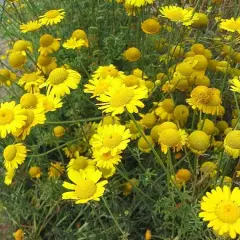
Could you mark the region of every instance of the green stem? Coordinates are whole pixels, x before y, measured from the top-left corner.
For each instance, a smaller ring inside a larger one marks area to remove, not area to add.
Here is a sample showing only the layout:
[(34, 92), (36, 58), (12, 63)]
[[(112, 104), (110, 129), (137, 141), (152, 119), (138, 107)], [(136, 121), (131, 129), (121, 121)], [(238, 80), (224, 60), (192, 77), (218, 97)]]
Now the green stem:
[(58, 147), (52, 149), (44, 153), (35, 155), (31, 155), (28, 157), (39, 157), (47, 155), (50, 153), (55, 151), (63, 147), (68, 145), (81, 139), (83, 138), (78, 138), (73, 140), (72, 140), (63, 144), (58, 146)]
[(56, 121), (46, 121), (45, 124), (54, 125), (69, 124), (74, 124), (82, 122), (84, 123), (86, 122), (90, 122), (100, 120), (102, 119), (102, 115), (101, 117), (95, 117), (91, 118), (83, 119), (68, 121), (60, 121), (54, 122)]
[(122, 234), (123, 235), (125, 235), (123, 231), (118, 223), (116, 219), (113, 215), (113, 214), (110, 209), (104, 197), (102, 197), (102, 199), (106, 208), (113, 220), (116, 225)]
[(167, 169), (162, 161), (160, 157), (156, 151), (153, 145), (149, 142), (141, 128), (138, 124), (133, 115), (133, 114), (127, 111), (127, 112), (129, 116), (132, 120), (140, 133), (143, 138), (147, 143), (151, 149), (156, 159), (160, 164), (164, 170), (166, 173), (167, 171)]

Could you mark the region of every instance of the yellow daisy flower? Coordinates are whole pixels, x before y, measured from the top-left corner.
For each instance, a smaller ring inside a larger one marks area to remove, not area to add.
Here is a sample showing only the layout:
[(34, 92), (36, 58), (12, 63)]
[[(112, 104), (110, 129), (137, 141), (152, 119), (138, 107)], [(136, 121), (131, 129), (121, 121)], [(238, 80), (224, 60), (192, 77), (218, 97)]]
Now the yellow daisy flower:
[(51, 10), (47, 12), (43, 15), (39, 17), (39, 22), (43, 25), (52, 25), (56, 24), (60, 22), (64, 19), (65, 14), (64, 9), (54, 9), (52, 10)]
[(56, 59), (50, 56), (44, 56), (40, 55), (37, 60), (37, 66), (43, 73), (47, 75), (53, 70), (58, 67), (57, 66)]
[(222, 236), (223, 234), (228, 233), (232, 239), (235, 239), (237, 234), (240, 234), (240, 190), (237, 186), (232, 190), (227, 186), (223, 186), (223, 188), (219, 187), (208, 192), (203, 197), (201, 201), (201, 211), (198, 215), (205, 221), (209, 222), (208, 228), (213, 228), (218, 234)]
[(10, 168), (6, 171), (5, 176), (4, 183), (7, 185), (11, 185), (12, 183), (12, 181), (15, 175), (15, 169), (14, 168)]
[(25, 161), (27, 154), (27, 149), (22, 143), (18, 143), (16, 144), (8, 145), (8, 146), (4, 148), (3, 155), (4, 161), (4, 165), (7, 170), (13, 169), (17, 169), (18, 167), (18, 165), (20, 165)]
[(175, 22), (179, 22), (186, 26), (192, 25), (194, 21), (198, 19), (198, 15), (194, 14), (193, 10), (189, 9), (184, 9), (180, 7), (174, 6), (165, 6), (160, 9), (160, 13), (161, 13), (163, 17), (167, 18), (171, 21)]
[(31, 129), (35, 126), (39, 124), (44, 124), (46, 118), (43, 107), (38, 107), (40, 108), (30, 109), (25, 109), (25, 113), (23, 113), (27, 116), (26, 123), (23, 127), (19, 128), (14, 132), (12, 133), (14, 136), (23, 140), (30, 134)]
[(101, 153), (106, 153), (110, 152), (112, 156), (116, 156), (117, 155), (127, 147), (127, 145), (130, 141), (131, 134), (130, 133), (129, 129), (126, 129), (126, 127), (118, 124), (113, 124), (101, 126), (97, 129), (97, 133), (93, 135), (93, 136), (90, 141), (91, 146), (93, 147), (94, 151), (98, 151), (97, 150)]
[(205, 86), (196, 86), (192, 91), (190, 95), (191, 97), (190, 99), (186, 99), (186, 102), (190, 105), (191, 105), (193, 109), (197, 109), (203, 112), (204, 113), (215, 115), (215, 114), (219, 114), (221, 109), (221, 91), (215, 88), (209, 88)]
[(231, 85), (231, 91), (240, 93), (240, 81), (238, 77), (234, 77), (233, 79), (229, 81)]
[(169, 148), (172, 148), (174, 152), (177, 151), (177, 152), (181, 150), (183, 145), (185, 145), (186, 144), (187, 136), (186, 132), (184, 130), (178, 129), (180, 130), (172, 129), (164, 129), (159, 135), (158, 143), (159, 143), (161, 147), (161, 151), (166, 154), (168, 152)]
[(88, 40), (87, 35), (84, 30), (80, 29), (75, 30), (72, 34), (72, 38), (76, 38), (76, 40), (84, 40), (84, 43), (85, 47), (89, 47), (89, 43)]
[(27, 50), (28, 51), (32, 53), (33, 51), (32, 45), (31, 42), (24, 40), (19, 40), (14, 43), (12, 51), (15, 52), (19, 52), (23, 54), (24, 55), (26, 55)]
[(155, 34), (159, 32), (160, 30), (160, 26), (159, 22), (155, 19), (149, 19), (145, 20), (145, 21), (141, 23), (141, 28), (144, 33), (149, 34)]
[(36, 108), (40, 106), (38, 105), (42, 105), (41, 104), (39, 100), (39, 96), (40, 94), (25, 93), (25, 95), (24, 93), (20, 99), (20, 103), (23, 108), (28, 109), (34, 109)]
[(42, 24), (38, 21), (30, 21), (28, 22), (20, 25), (20, 31), (23, 33), (31, 32), (36, 31), (41, 28)]
[(60, 138), (64, 136), (66, 131), (64, 127), (62, 126), (56, 126), (55, 128), (54, 126), (53, 132), (54, 136), (58, 138)]
[(62, 163), (58, 162), (55, 163), (51, 162), (51, 165), (48, 170), (48, 174), (49, 178), (54, 178), (54, 179), (58, 178), (63, 174), (64, 170), (64, 165), (63, 167)]
[(106, 168), (99, 168), (99, 169), (102, 173), (102, 177), (106, 179), (110, 178), (111, 177), (115, 174), (116, 170), (116, 169), (117, 168), (113, 167), (108, 169)]
[(127, 60), (131, 62), (135, 62), (136, 61), (141, 57), (141, 53), (139, 49), (135, 47), (130, 47), (132, 48), (128, 48), (123, 54), (124, 58)]
[(210, 136), (205, 133), (205, 132), (198, 130), (196, 130), (191, 133), (188, 138), (188, 149), (189, 147), (191, 151), (196, 154), (201, 154), (208, 150), (207, 149), (210, 145)]
[(176, 124), (172, 122), (164, 122), (164, 123), (156, 125), (151, 129), (150, 134), (155, 143), (158, 143), (159, 135), (163, 130), (168, 129), (173, 129), (178, 130), (178, 128)]
[(137, 107), (143, 108), (144, 106), (143, 101), (142, 103), (141, 99), (147, 98), (148, 94), (147, 88), (145, 87), (141, 87), (137, 88), (137, 86), (129, 87), (124, 86), (126, 85), (122, 85), (116, 84), (116, 85), (109, 87), (108, 91), (104, 94), (97, 98), (100, 102), (104, 102), (97, 105), (102, 105), (98, 108), (104, 111), (103, 112), (109, 113), (111, 112), (113, 116), (119, 114), (123, 113), (126, 110), (130, 112), (131, 113), (136, 112), (134, 113), (138, 113), (138, 109)]
[(164, 100), (157, 105), (159, 106), (155, 109), (155, 113), (162, 121), (166, 120), (169, 121), (174, 118), (173, 117), (174, 107), (175, 109), (174, 103), (172, 99), (166, 99)]
[(81, 145), (83, 145), (80, 141), (80, 143), (71, 144), (71, 145), (64, 148), (63, 149), (63, 150), (65, 154), (68, 158), (74, 158), (77, 151), (80, 153), (82, 153), (84, 149), (85, 148)]
[(24, 86), (24, 88), (27, 92), (34, 93), (39, 93), (40, 91), (39, 86), (44, 83), (45, 79), (41, 74), (40, 72), (34, 72), (32, 73), (27, 73), (22, 76), (19, 80), (18, 83), (20, 86)]
[(215, 130), (215, 124), (213, 123), (214, 122), (208, 119), (203, 119), (205, 120), (201, 120), (198, 124), (197, 127), (200, 131), (201, 130), (207, 134), (211, 136), (212, 135), (214, 134)]
[[(146, 135), (145, 138), (141, 137), (142, 138), (139, 138), (138, 142), (138, 146), (139, 150), (145, 153), (147, 153), (151, 152), (152, 149), (150, 145), (149, 147), (149, 142), (151, 146), (152, 145), (153, 148), (155, 144), (151, 136), (150, 135)], [(145, 139), (146, 137), (147, 141)]]
[(107, 76), (107, 77), (103, 79), (101, 78), (97, 79), (97, 78), (90, 79), (88, 83), (84, 85), (84, 92), (86, 93), (90, 93), (92, 94), (91, 98), (95, 97), (100, 96), (108, 91), (109, 87), (111, 86), (113, 81), (115, 82), (119, 82), (119, 84), (121, 83), (121, 79), (117, 78), (112, 78), (114, 77)]
[(38, 97), (39, 103), (40, 101), (44, 109), (45, 113), (48, 112), (52, 111), (51, 112), (55, 111), (59, 108), (61, 108), (63, 104), (61, 100), (61, 98), (52, 96), (53, 95), (46, 95), (40, 94)]
[(76, 151), (74, 155), (74, 158), (71, 159), (67, 166), (67, 171), (75, 171), (79, 172), (81, 170), (86, 170), (91, 169), (95, 170), (95, 162), (86, 157), (80, 155), (78, 151)]
[(34, 166), (29, 169), (29, 174), (31, 178), (40, 178), (42, 174), (41, 168), (37, 166)]
[(229, 32), (236, 32), (240, 33), (240, 18), (237, 18), (236, 20), (233, 18), (229, 19), (221, 19), (221, 23), (219, 24), (219, 28), (225, 30)]
[(240, 155), (240, 130), (231, 130), (226, 136), (224, 140), (224, 148), (227, 153), (234, 158), (238, 158)]
[(187, 106), (183, 105), (179, 105), (175, 107), (173, 113), (174, 122), (175, 122), (180, 125), (179, 126), (183, 128), (183, 127), (186, 123), (188, 119), (189, 114), (189, 110)]
[(7, 69), (0, 69), (0, 86), (2, 85), (11, 86), (12, 82), (14, 82), (16, 79), (16, 74), (13, 73)]
[(26, 117), (24, 109), (23, 110), (20, 104), (16, 105), (17, 104), (13, 101), (11, 102), (9, 102), (1, 103), (0, 108), (0, 137), (2, 138), (4, 138), (10, 133), (16, 132), (17, 128), (20, 128), (25, 125), (27, 117)]
[(125, 3), (136, 7), (140, 7), (148, 4), (152, 4), (156, 1), (154, 0), (126, 0)]
[(59, 97), (61, 97), (67, 94), (70, 94), (70, 89), (77, 89), (79, 83), (81, 79), (81, 75), (77, 72), (73, 70), (69, 69), (61, 68), (55, 68), (50, 74), (46, 82), (40, 86), (41, 88), (45, 86), (47, 87), (47, 95), (51, 95)]
[(19, 69), (19, 68), (23, 67), (23, 66), (26, 62), (26, 56), (24, 55), (20, 52), (12, 52), (11, 54), (10, 52), (8, 59), (9, 65), (13, 68)]
[(93, 79), (97, 79), (99, 78), (104, 79), (108, 77), (109, 76), (115, 78), (124, 76), (123, 72), (119, 71), (118, 70), (114, 65), (111, 64), (107, 66), (99, 66), (97, 70), (94, 73), (92, 77)]
[(92, 200), (96, 201), (100, 201), (100, 198), (103, 194), (105, 190), (104, 186), (109, 182), (107, 180), (99, 181), (102, 176), (102, 175), (101, 171), (97, 170), (89, 170), (87, 171), (73, 172), (69, 172), (68, 175), (69, 178), (74, 184), (67, 182), (63, 182), (63, 187), (73, 191), (66, 192), (62, 194), (62, 199), (68, 199), (75, 200), (77, 205), (78, 204), (83, 204), (88, 202)]
[[(122, 156), (118, 154), (112, 156), (111, 151), (103, 153), (97, 149), (93, 149), (93, 157), (96, 162), (97, 167), (102, 168), (108, 169), (113, 168), (114, 168), (115, 165), (118, 165), (121, 161)], [(119, 151), (118, 153), (120, 153)]]
[(40, 55), (47, 56), (47, 55), (57, 51), (60, 47), (59, 39), (55, 39), (52, 35), (48, 34), (45, 34), (41, 36), (40, 41), (40, 49), (39, 47), (38, 52), (40, 52)]
[(71, 38), (67, 40), (67, 41), (63, 43), (63, 47), (67, 49), (77, 49), (75, 48), (79, 49), (83, 46), (85, 45), (85, 41), (82, 39), (77, 40), (76, 38), (71, 37)]
[(15, 239), (16, 240), (24, 240), (24, 233), (22, 229), (18, 229), (14, 234), (13, 232), (13, 235)]
[(133, 121), (131, 120), (132, 121), (128, 121), (130, 122), (126, 124), (126, 126), (130, 131), (132, 141), (133, 140), (135, 140), (140, 137), (141, 134)]

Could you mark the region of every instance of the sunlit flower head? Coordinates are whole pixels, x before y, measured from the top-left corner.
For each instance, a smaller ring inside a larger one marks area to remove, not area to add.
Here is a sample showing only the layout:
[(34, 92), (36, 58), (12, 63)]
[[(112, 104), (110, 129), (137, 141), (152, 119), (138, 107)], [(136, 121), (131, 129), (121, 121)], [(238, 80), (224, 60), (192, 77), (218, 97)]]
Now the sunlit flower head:
[(240, 18), (237, 18), (236, 20), (233, 18), (229, 19), (221, 19), (221, 23), (219, 24), (219, 28), (225, 30), (229, 32), (236, 32), (240, 33)]
[(62, 195), (62, 199), (67, 200), (67, 199), (71, 200), (75, 200), (76, 205), (77, 204), (83, 204), (88, 202), (92, 200), (96, 201), (100, 201), (100, 198), (103, 194), (105, 190), (105, 186), (108, 182), (107, 180), (99, 181), (102, 176), (102, 172), (98, 170), (92, 170), (82, 171), (78, 172), (73, 171), (67, 173), (69, 178), (73, 183), (65, 182), (63, 183), (63, 187), (71, 191), (63, 193)]
[(177, 130), (178, 128), (176, 124), (172, 122), (164, 122), (164, 123), (156, 125), (152, 128), (150, 134), (155, 143), (158, 143), (159, 135), (163, 130), (168, 129), (173, 129)]
[(187, 136), (186, 132), (184, 130), (168, 129), (164, 129), (159, 135), (159, 137), (158, 142), (161, 148), (161, 151), (165, 153), (166, 154), (171, 148), (175, 151), (179, 152), (186, 143), (187, 137)]
[(23, 33), (32, 32), (36, 31), (41, 28), (42, 24), (38, 21), (30, 21), (28, 22), (20, 25), (20, 31)]
[(151, 152), (151, 151), (155, 144), (151, 136), (149, 135), (145, 135), (145, 139), (144, 137), (140, 137), (138, 141), (138, 146), (139, 150), (145, 153), (147, 153)]
[(186, 123), (188, 119), (189, 115), (189, 110), (187, 106), (183, 105), (177, 105), (174, 109), (173, 113), (174, 121), (178, 123), (181, 126), (179, 127), (183, 127)]
[[(121, 161), (122, 156), (118, 154), (117, 154), (113, 156), (111, 153), (111, 151), (104, 153), (100, 151), (96, 148), (97, 149), (93, 149), (93, 156), (95, 163), (96, 161), (96, 166), (100, 168), (111, 169), (109, 168), (114, 168), (114, 166), (119, 164)], [(120, 152), (121, 151), (117, 152), (120, 153)]]
[(240, 201), (239, 203), (240, 195), (240, 190), (237, 186), (232, 190), (227, 186), (223, 186), (223, 188), (219, 187), (208, 192), (203, 197), (201, 201), (201, 211), (199, 214), (200, 217), (204, 219), (202, 220), (208, 222), (208, 228), (212, 228), (221, 236), (224, 234), (228, 233), (232, 239), (235, 239), (237, 234), (240, 234), (240, 230), (239, 226), (240, 220)]
[(104, 79), (108, 77), (108, 76), (111, 77), (115, 78), (120, 77), (122, 77), (124, 75), (123, 72), (119, 71), (114, 65), (111, 64), (107, 66), (99, 66), (97, 70), (96, 70), (92, 76), (93, 79)]
[(37, 166), (32, 166), (29, 170), (29, 172), (28, 172), (31, 178), (37, 178), (37, 179), (41, 177), (42, 173), (41, 168)]
[(160, 9), (160, 13), (161, 13), (163, 17), (168, 18), (170, 21), (182, 23), (183, 25), (187, 26), (191, 25), (194, 21), (195, 20), (199, 18), (196, 16), (198, 15), (194, 14), (193, 10), (189, 9), (184, 9), (180, 7), (174, 6), (165, 6)]
[(182, 168), (178, 170), (175, 176), (178, 182), (182, 182), (180, 183), (185, 184), (189, 181), (190, 181), (190, 180), (192, 176), (191, 177), (191, 172), (187, 169)]
[(153, 19), (148, 19), (143, 22), (142, 21), (141, 28), (143, 31), (144, 32), (147, 34), (155, 34), (159, 32), (160, 30), (160, 26), (159, 22), (155, 19), (151, 18)]
[(215, 115), (215, 114), (219, 114), (221, 106), (222, 101), (221, 98), (221, 91), (215, 88), (209, 88), (205, 86), (196, 86), (192, 91), (190, 95), (191, 97), (190, 99), (186, 99), (187, 103), (191, 105), (193, 109), (197, 109), (203, 112), (204, 113)]
[(155, 109), (155, 113), (161, 120), (165, 120), (169, 121), (173, 118), (174, 104), (173, 100), (169, 98), (168, 100), (168, 98), (159, 103), (157, 108)]
[(43, 15), (39, 17), (39, 22), (43, 25), (52, 25), (56, 24), (60, 22), (64, 19), (65, 14), (64, 9), (54, 9), (52, 10), (51, 10), (47, 12)]
[(55, 68), (50, 74), (47, 80), (44, 84), (41, 85), (41, 87), (47, 87), (47, 95), (49, 95), (49, 94), (54, 96), (61, 97), (67, 94), (70, 94), (70, 89), (77, 89), (79, 83), (81, 79), (81, 75), (77, 72), (73, 70), (69, 69), (61, 68)]
[(6, 171), (5, 175), (4, 182), (6, 185), (11, 185), (12, 183), (12, 181), (15, 175), (15, 169), (14, 168), (10, 168)]
[(54, 179), (58, 178), (63, 174), (64, 170), (64, 165), (63, 167), (62, 163), (58, 162), (55, 163), (51, 162), (51, 165), (48, 170), (48, 174), (49, 178), (53, 178)]
[(234, 158), (238, 158), (240, 155), (240, 130), (232, 130), (234, 131), (230, 131), (226, 136), (224, 140), (224, 148), (227, 153)]
[(24, 115), (25, 111), (24, 108), (23, 110), (20, 104), (16, 105), (17, 104), (13, 101), (11, 102), (9, 102), (1, 103), (0, 108), (0, 137), (3, 138), (4, 138), (9, 134), (14, 132), (18, 129), (16, 128), (20, 128), (25, 125), (26, 121), (27, 118), (25, 114)]
[(141, 134), (140, 133), (134, 122), (132, 120), (130, 121), (126, 124), (126, 126), (130, 131), (132, 141), (133, 140), (134, 140), (140, 137)]
[(11, 85), (16, 79), (16, 75), (7, 69), (0, 69), (0, 86), (2, 85), (11, 86)]
[(46, 95), (40, 94), (38, 97), (39, 102), (40, 102), (43, 107), (46, 113), (47, 112), (51, 111), (56, 111), (57, 109), (62, 107), (63, 105), (61, 98), (52, 96), (53, 95)]
[(115, 115), (120, 114), (124, 112), (126, 110), (130, 112), (131, 113), (136, 112), (134, 113), (138, 113), (138, 109), (137, 107), (141, 108), (145, 107), (141, 99), (147, 98), (148, 93), (146, 87), (137, 88), (137, 86), (129, 87), (124, 86), (126, 85), (121, 85), (117, 84), (109, 88), (107, 92), (96, 99), (103, 103), (98, 104), (100, 105), (99, 109), (103, 110), (103, 112), (110, 113), (111, 111), (112, 115)]
[(109, 88), (112, 84), (112, 82), (116, 83), (117, 82), (121, 83), (121, 79), (117, 78), (112, 78), (114, 77), (107, 76), (107, 77), (103, 79), (101, 78), (94, 78), (89, 80), (87, 84), (84, 85), (84, 92), (86, 93), (90, 93), (92, 94), (91, 98), (95, 97), (100, 96), (108, 91)]
[(205, 133), (205, 132), (198, 130), (194, 131), (188, 136), (188, 146), (193, 153), (197, 154), (201, 154), (208, 150), (207, 149), (210, 145), (210, 136)]
[(90, 141), (91, 146), (96, 150), (93, 151), (97, 150), (101, 153), (106, 153), (110, 152), (112, 156), (113, 156), (117, 155), (127, 147), (127, 145), (130, 141), (131, 134), (130, 133), (129, 129), (126, 129), (126, 127), (118, 124), (113, 124), (101, 126), (97, 129), (97, 133), (93, 135), (93, 136)]
[(57, 66), (56, 59), (54, 57), (50, 56), (44, 56), (40, 55), (37, 60), (37, 65), (40, 70), (45, 74), (47, 75), (53, 70), (58, 67)]
[(24, 233), (22, 229), (18, 229), (17, 231), (13, 233), (13, 238), (14, 236), (15, 240), (24, 240)]
[(84, 40), (84, 44), (86, 48), (87, 46), (88, 48), (89, 44), (88, 40), (87, 35), (84, 30), (80, 29), (75, 30), (72, 34), (72, 38), (74, 38), (78, 41), (79, 40)]
[(30, 93), (39, 93), (40, 91), (39, 86), (44, 83), (45, 79), (41, 74), (40, 72), (34, 72), (32, 73), (26, 73), (19, 79), (18, 83), (21, 87), (22, 85), (26, 91)]
[(32, 52), (33, 52), (32, 45), (32, 43), (28, 41), (24, 40), (17, 40), (13, 45), (12, 51), (19, 52), (23, 54), (23, 55), (27, 55), (26, 54), (27, 51)]
[(18, 143), (16, 144), (11, 144), (4, 148), (3, 155), (4, 161), (4, 165), (7, 170), (13, 169), (17, 169), (19, 165), (20, 165), (25, 161), (27, 154), (27, 149), (22, 143)]
[(139, 115), (143, 118), (140, 120), (140, 124), (144, 127), (147, 128), (151, 128), (156, 125), (157, 121), (157, 119), (154, 113), (148, 113), (144, 115)]
[(40, 53), (40, 55), (47, 56), (47, 55), (57, 51), (60, 47), (59, 39), (55, 39), (52, 35), (48, 34), (45, 34), (41, 36), (40, 41), (40, 48), (38, 50)]
[(111, 177), (115, 174), (116, 170), (116, 169), (117, 168), (113, 167), (108, 169), (106, 168), (99, 168), (99, 169), (102, 173), (102, 177), (106, 179), (110, 178)]
[(30, 133), (31, 129), (35, 126), (39, 124), (44, 124), (46, 118), (43, 107), (37, 107), (39, 108), (31, 109), (25, 109), (25, 113), (24, 113), (27, 118), (26, 120), (26, 124), (20, 128), (17, 128), (15, 132), (12, 133), (14, 136), (22, 140), (24, 140)]
[(95, 162), (92, 160), (84, 156), (81, 156), (77, 150), (74, 155), (74, 158), (71, 159), (67, 166), (67, 171), (75, 171), (79, 172), (81, 170), (95, 169)]
[(128, 48), (123, 54), (123, 55), (125, 58), (127, 60), (131, 62), (135, 62), (136, 61), (141, 57), (141, 53), (139, 49), (135, 47), (130, 47), (132, 48)]
[(214, 135), (215, 129), (215, 124), (213, 123), (214, 122), (208, 119), (203, 119), (205, 120), (201, 120), (198, 124), (197, 126), (199, 130), (201, 130), (207, 134), (211, 136), (213, 133)]
[(140, 7), (148, 4), (152, 4), (156, 1), (154, 0), (126, 0), (125, 3), (136, 7)]
[(67, 40), (67, 41), (63, 43), (63, 47), (67, 49), (79, 49), (83, 46), (85, 45), (85, 41), (82, 39), (77, 40), (76, 38), (71, 37), (71, 38)]
[(63, 148), (63, 150), (65, 154), (68, 158), (74, 158), (76, 153), (78, 152), (81, 153), (84, 151), (83, 143), (81, 142), (73, 144), (72, 144), (68, 146)]
[(240, 81), (238, 77), (234, 77), (233, 79), (228, 82), (231, 84), (231, 91), (240, 93)]
[(22, 67), (23, 67), (23, 66), (26, 62), (26, 56), (19, 52), (12, 52), (11, 54), (10, 52), (8, 59), (9, 65), (13, 68), (18, 69)]
[(60, 138), (64, 136), (66, 131), (64, 127), (59, 125), (59, 126), (54, 127), (53, 129), (53, 133), (55, 137)]

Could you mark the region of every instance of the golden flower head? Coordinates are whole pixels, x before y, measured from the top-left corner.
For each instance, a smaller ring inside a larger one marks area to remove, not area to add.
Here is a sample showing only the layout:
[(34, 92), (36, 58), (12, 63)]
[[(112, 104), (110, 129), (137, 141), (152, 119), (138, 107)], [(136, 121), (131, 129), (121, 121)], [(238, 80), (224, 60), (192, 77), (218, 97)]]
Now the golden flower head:
[(41, 174), (42, 176), (41, 168), (37, 166), (34, 166), (29, 169), (29, 174), (31, 178), (40, 178)]
[(123, 55), (125, 58), (127, 60), (131, 62), (135, 62), (136, 61), (141, 57), (141, 53), (139, 49), (135, 47), (130, 47), (132, 48), (128, 48), (123, 54)]
[(63, 136), (64, 136), (65, 132), (65, 128), (62, 126), (56, 126), (55, 128), (54, 126), (53, 132), (55, 137), (59, 138)]
[(188, 136), (188, 146), (191, 150), (193, 152), (197, 154), (201, 154), (203, 153), (207, 150), (210, 145), (210, 139), (208, 135), (205, 132), (198, 130), (194, 131)]
[(52, 25), (56, 24), (60, 22), (64, 19), (65, 14), (64, 9), (55, 9), (51, 10), (47, 12), (43, 15), (39, 17), (39, 20), (40, 24), (45, 25)]
[[(144, 139), (144, 137), (139, 138), (138, 142), (138, 146), (139, 150), (143, 151), (141, 152), (149, 153), (151, 150), (151, 146), (154, 147), (154, 145), (155, 145), (153, 140), (151, 136), (150, 135), (146, 135)], [(146, 141), (145, 139), (146, 137)]]
[(158, 21), (155, 19), (152, 18), (148, 19), (143, 22), (142, 21), (141, 28), (143, 31), (144, 32), (147, 34), (155, 34), (159, 32), (160, 30), (160, 25)]
[(224, 140), (224, 148), (227, 153), (234, 158), (236, 158), (240, 156), (240, 130), (233, 130), (229, 132), (228, 132)]
[(240, 231), (239, 225), (240, 219), (240, 205), (239, 201), (240, 195), (240, 190), (237, 186), (232, 190), (227, 186), (223, 186), (223, 188), (218, 187), (210, 192), (206, 192), (206, 196), (204, 196), (201, 201), (201, 211), (199, 215), (205, 221), (209, 222), (208, 225), (209, 228), (213, 228), (218, 234), (222, 236), (223, 234), (228, 233), (232, 239), (236, 238), (237, 232), (239, 235)]

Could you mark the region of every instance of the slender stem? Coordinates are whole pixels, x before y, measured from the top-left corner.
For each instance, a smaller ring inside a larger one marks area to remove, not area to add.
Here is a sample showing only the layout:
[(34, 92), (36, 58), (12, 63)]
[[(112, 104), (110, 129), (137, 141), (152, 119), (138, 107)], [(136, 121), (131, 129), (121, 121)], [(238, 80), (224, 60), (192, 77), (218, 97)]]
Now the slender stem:
[(102, 197), (102, 199), (107, 210), (111, 216), (116, 225), (122, 234), (123, 235), (125, 235), (123, 231), (118, 223), (116, 219), (113, 215), (113, 214), (110, 209), (104, 197)]
[(52, 121), (46, 121), (45, 124), (54, 125), (69, 124), (76, 124), (82, 122), (89, 122), (93, 121), (100, 120), (102, 119), (102, 115), (101, 117), (96, 117), (84, 119), (81, 119), (69, 121), (56, 121), (58, 122)]
[(61, 148), (68, 145), (81, 139), (83, 138), (78, 138), (73, 140), (72, 140), (63, 144), (58, 146), (58, 147), (52, 149), (44, 153), (35, 155), (31, 155), (28, 157), (39, 157), (44, 156)]
[(132, 120), (137, 128), (141, 135), (147, 143), (151, 149), (156, 159), (157, 161), (158, 159), (158, 161), (164, 170), (166, 173), (167, 171), (167, 169), (162, 161), (160, 157), (154, 148), (154, 146), (149, 142), (144, 133), (139, 125), (136, 121), (132, 113), (128, 112), (127, 112), (129, 116)]

